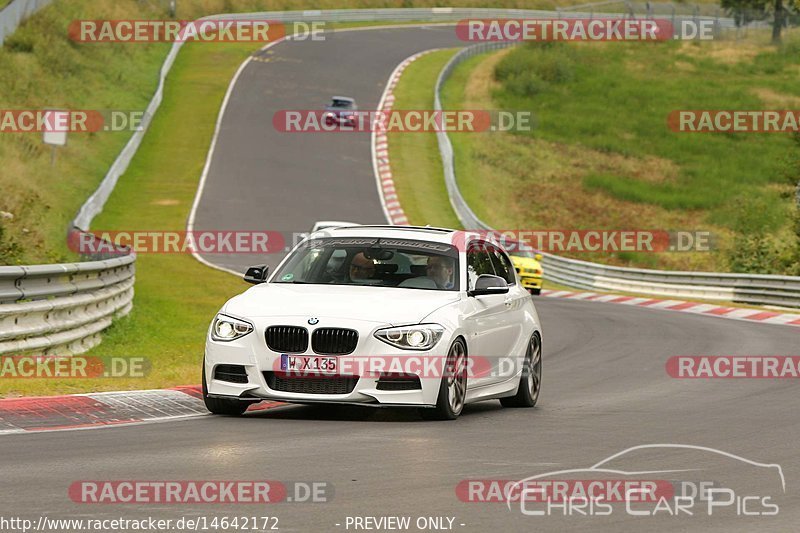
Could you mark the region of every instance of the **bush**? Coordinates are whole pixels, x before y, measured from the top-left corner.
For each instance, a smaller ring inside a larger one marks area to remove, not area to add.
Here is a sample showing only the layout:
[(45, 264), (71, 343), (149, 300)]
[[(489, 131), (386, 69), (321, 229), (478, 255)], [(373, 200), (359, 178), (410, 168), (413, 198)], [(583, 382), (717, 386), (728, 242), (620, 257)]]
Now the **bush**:
[(534, 96), (548, 89), (550, 85), (566, 83), (574, 79), (575, 75), (575, 60), (569, 48), (560, 43), (532, 43), (514, 50), (501, 60), (495, 68), (494, 75), (495, 80), (501, 82), (507, 91), (518, 96), (527, 97)]

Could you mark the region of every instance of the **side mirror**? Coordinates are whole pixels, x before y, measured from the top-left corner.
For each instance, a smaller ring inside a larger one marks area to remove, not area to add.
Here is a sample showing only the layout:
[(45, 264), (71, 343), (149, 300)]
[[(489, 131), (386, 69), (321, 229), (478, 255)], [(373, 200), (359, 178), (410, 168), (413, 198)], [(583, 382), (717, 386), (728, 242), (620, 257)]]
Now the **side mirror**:
[(469, 291), (468, 292), (468, 296), (477, 296), (495, 294), (504, 294), (509, 292), (508, 283), (502, 278), (498, 276), (486, 274), (483, 274), (478, 277), (475, 283), (475, 288)]
[(246, 272), (243, 279), (247, 282), (253, 284), (257, 284), (264, 283), (268, 277), (269, 269), (268, 265), (260, 265), (258, 266), (249, 267)]
[(536, 261), (541, 261), (542, 259), (542, 255), (540, 253), (536, 253), (534, 257)]

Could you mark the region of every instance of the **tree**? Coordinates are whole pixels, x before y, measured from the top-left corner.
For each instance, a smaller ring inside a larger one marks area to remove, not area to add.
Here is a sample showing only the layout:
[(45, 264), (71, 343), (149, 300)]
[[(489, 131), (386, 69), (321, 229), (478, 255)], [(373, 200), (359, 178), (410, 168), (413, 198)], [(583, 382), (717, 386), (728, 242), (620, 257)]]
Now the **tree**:
[(772, 43), (781, 44), (781, 33), (789, 21), (800, 13), (800, 0), (721, 0), (721, 5), (734, 19), (737, 26), (741, 26), (753, 21), (772, 19)]

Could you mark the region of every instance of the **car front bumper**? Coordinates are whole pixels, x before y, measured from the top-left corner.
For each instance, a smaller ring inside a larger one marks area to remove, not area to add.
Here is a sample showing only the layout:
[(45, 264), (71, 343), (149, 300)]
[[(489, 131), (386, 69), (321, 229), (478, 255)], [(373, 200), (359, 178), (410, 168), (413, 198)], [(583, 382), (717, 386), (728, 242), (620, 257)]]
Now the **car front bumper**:
[(522, 286), (526, 289), (542, 289), (542, 276), (527, 276), (521, 274), (520, 279)]
[[(436, 404), (441, 380), (440, 375), (433, 375), (429, 372), (404, 372), (408, 374), (416, 374), (419, 379), (419, 388), (408, 390), (385, 390), (386, 382), (381, 380), (381, 373), (373, 370), (355, 378), (355, 384), (349, 392), (335, 393), (317, 392), (288, 392), (285, 387), (272, 388), (269, 382), (286, 384), (288, 379), (352, 380), (353, 374), (338, 376), (286, 376), (280, 371), (281, 353), (272, 351), (265, 342), (265, 330), (270, 324), (256, 324), (254, 331), (239, 339), (227, 342), (219, 342), (207, 337), (204, 361), (208, 394), (217, 397), (249, 399), (257, 398), (299, 403), (339, 403), (384, 406), (431, 406)], [(356, 324), (349, 322), (333, 326), (355, 329), (360, 333), (355, 353), (344, 356), (332, 356), (316, 354), (310, 348), (302, 353), (293, 355), (346, 358), (362, 361), (369, 359), (382, 360), (388, 371), (390, 362), (406, 361), (408, 357), (416, 357), (439, 361), (442, 366), (445, 358), (444, 354), (437, 355), (436, 350), (446, 350), (446, 338), (442, 338), (432, 352), (418, 352), (396, 349), (373, 337), (374, 331), (388, 325), (363, 322)], [(216, 378), (215, 373), (218, 365), (235, 365), (245, 368), (247, 383), (238, 383)], [(309, 327), (281, 318), (276, 324)], [(316, 389), (328, 389), (333, 382), (326, 382)], [(325, 320), (326, 326), (331, 327), (332, 320)], [(281, 380), (274, 379), (276, 374)]]

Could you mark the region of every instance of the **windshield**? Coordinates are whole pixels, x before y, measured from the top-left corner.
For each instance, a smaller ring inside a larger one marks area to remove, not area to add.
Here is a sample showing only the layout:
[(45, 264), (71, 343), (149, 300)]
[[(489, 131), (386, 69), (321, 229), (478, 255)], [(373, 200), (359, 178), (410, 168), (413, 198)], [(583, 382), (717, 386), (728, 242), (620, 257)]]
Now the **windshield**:
[(458, 253), (456, 248), (450, 244), (400, 239), (355, 238), (323, 238), (310, 240), (302, 243), (273, 278), (273, 283), (290, 283), (373, 286), (457, 291), (459, 287)]
[(353, 102), (352, 101), (344, 100), (334, 99), (331, 104), (331, 107), (340, 108), (348, 108), (353, 106)]

